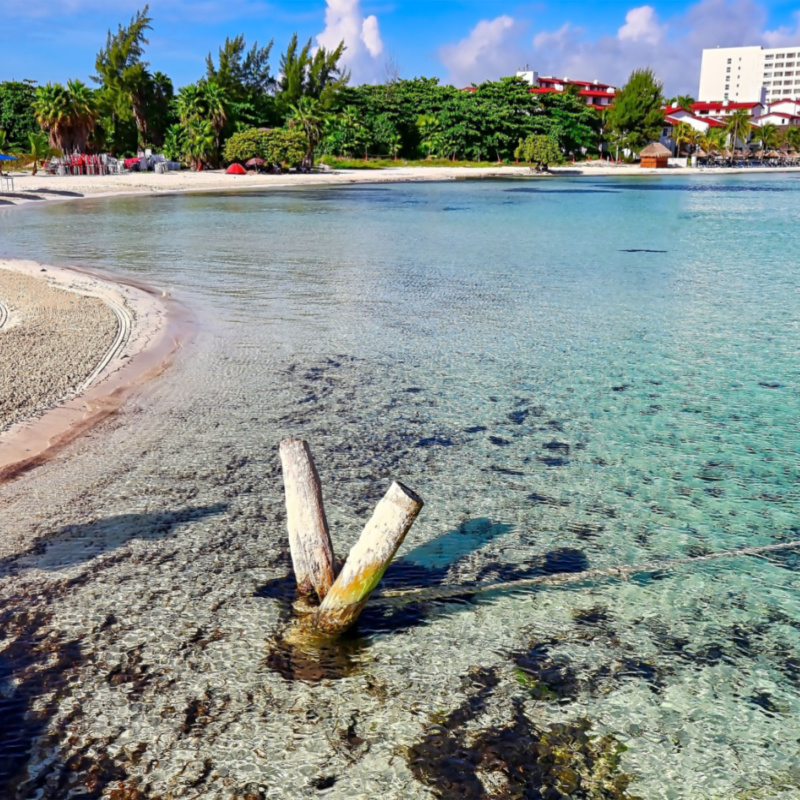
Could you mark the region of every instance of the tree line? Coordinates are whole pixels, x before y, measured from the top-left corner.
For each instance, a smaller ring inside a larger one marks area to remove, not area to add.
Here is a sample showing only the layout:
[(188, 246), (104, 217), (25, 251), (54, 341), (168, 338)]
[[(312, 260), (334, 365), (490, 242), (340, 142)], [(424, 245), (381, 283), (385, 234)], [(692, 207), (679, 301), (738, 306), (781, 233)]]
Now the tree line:
[(277, 73), (272, 70), (273, 42), (248, 44), (243, 35), (229, 38), (206, 60), (204, 76), (177, 91), (168, 75), (151, 69), (145, 54), (153, 21), (147, 5), (127, 23), (110, 32), (95, 59), (95, 74), (85, 81), (75, 79), (38, 86), (29, 81), (0, 83), (0, 147), (44, 157), (49, 153), (106, 152), (122, 158), (149, 147), (179, 161), (198, 167), (255, 157), (296, 161), (310, 167), (318, 153), (347, 158), (372, 156), (507, 161), (532, 150), (520, 146), (531, 137), (547, 137), (563, 158), (597, 150), (603, 138), (601, 117), (575, 93), (533, 95), (522, 81), (511, 78), (482, 84), (469, 91), (441, 85), (437, 78), (393, 79), (381, 86), (352, 86), (343, 62), (344, 44), (331, 49), (313, 47), (311, 39), (303, 44), (295, 34), (279, 57)]
[(109, 33), (95, 60), (95, 74), (87, 81), (75, 80), (38, 86), (29, 81), (0, 83), (0, 148), (28, 154), (34, 165), (51, 153), (106, 152), (119, 157), (133, 155), (147, 147), (199, 169), (258, 158), (267, 163), (310, 166), (320, 154), (341, 158), (445, 159), (475, 162), (523, 160), (543, 164), (619, 148), (635, 153), (660, 136), (664, 120), (662, 86), (650, 70), (635, 70), (609, 110), (602, 114), (587, 104), (575, 88), (561, 93), (531, 93), (528, 85), (516, 77), (487, 82), (466, 90), (442, 84), (436, 78), (392, 79), (380, 85), (352, 86), (343, 61), (345, 46), (316, 48), (294, 35), (278, 58), (277, 74), (272, 68), (273, 42), (248, 44), (243, 35), (229, 38), (205, 60), (205, 75), (176, 91), (168, 75), (151, 69), (145, 54), (153, 21), (146, 5), (128, 23)]

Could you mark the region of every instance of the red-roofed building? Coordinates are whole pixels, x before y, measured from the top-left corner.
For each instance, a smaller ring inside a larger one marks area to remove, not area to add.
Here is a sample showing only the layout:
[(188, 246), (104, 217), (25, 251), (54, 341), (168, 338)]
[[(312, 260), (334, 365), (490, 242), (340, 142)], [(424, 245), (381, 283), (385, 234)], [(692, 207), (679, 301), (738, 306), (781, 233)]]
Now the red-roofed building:
[(754, 121), (754, 124), (760, 127), (767, 124), (773, 124), (784, 128), (789, 127), (800, 126), (800, 115), (775, 112), (770, 111)]
[(660, 142), (677, 155), (677, 149), (674, 139), (674, 129), (678, 124), (683, 123), (688, 125), (700, 134), (707, 134), (711, 128), (724, 128), (726, 124), (719, 120), (709, 116), (702, 117), (692, 113), (683, 108), (675, 106), (670, 106), (665, 109), (665, 119)]
[(763, 104), (759, 102), (739, 102), (721, 101), (719, 102), (697, 102), (693, 104), (690, 110), (693, 114), (701, 118), (710, 117), (723, 118), (728, 116), (735, 111), (742, 110), (746, 110), (753, 119), (760, 117), (763, 113), (765, 109)]
[(617, 93), (616, 87), (596, 81), (583, 81), (564, 78), (540, 76), (535, 72), (527, 69), (516, 72), (516, 76), (523, 79), (531, 85), (531, 92), (537, 94), (562, 93), (569, 87), (577, 87), (579, 96), (590, 106), (600, 111), (612, 105)]
[(800, 100), (796, 99), (785, 98), (785, 99), (778, 100), (769, 104), (768, 113), (778, 113), (787, 114), (793, 116), (800, 116)]

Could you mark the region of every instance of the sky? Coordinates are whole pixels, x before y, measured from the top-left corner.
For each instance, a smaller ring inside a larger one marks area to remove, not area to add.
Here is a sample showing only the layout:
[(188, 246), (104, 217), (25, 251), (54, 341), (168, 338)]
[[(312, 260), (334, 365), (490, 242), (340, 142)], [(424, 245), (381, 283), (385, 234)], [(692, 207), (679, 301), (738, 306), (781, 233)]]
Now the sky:
[[(216, 50), (226, 37), (244, 33), (248, 43), (275, 41), (272, 64), (276, 72), (280, 54), (293, 31), (316, 46), (333, 46), (343, 39), (348, 47), (345, 57), (355, 83), (384, 81), (390, 73), (406, 78), (423, 75), (461, 86), (510, 74), (527, 65), (538, 73), (621, 85), (634, 67), (651, 66), (664, 83), (666, 94), (697, 93), (701, 52), (704, 47), (750, 45), (778, 46), (800, 44), (800, 11), (797, 3), (783, 0), (742, 0), (654, 1), (644, 4), (614, 0), (596, 3), (570, 1), (521, 3), (498, 0), (190, 0), (150, 0), (150, 12), (154, 21), (146, 56), (152, 69), (168, 73), (178, 88), (203, 76), (205, 55)], [(95, 54), (104, 43), (108, 29), (127, 22), (144, 3), (130, 0), (0, 0), (0, 80), (29, 78), (42, 83), (78, 78), (86, 81), (93, 72)]]

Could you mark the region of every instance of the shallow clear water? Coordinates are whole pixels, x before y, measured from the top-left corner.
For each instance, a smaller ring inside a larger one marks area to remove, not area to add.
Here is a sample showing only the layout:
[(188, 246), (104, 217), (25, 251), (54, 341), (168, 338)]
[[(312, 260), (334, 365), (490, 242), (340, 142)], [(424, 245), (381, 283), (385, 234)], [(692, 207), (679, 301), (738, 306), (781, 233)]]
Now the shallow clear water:
[[(400, 478), (425, 497), (426, 506), (384, 582), (395, 587), (469, 583), (667, 559), (800, 539), (799, 286), (800, 181), (791, 175), (485, 182), (338, 188), (245, 195), (114, 199), (0, 212), (0, 253), (102, 267), (172, 291), (200, 321), (196, 341), (170, 370), (115, 418), (47, 466), (0, 491), (4, 649), (0, 654), (0, 678), (15, 733), (0, 736), (0, 783), (19, 796), (60, 797), (72, 786), (136, 785), (148, 796), (500, 797), (516, 764), (531, 767), (543, 737), (567, 740), (576, 772), (592, 771), (576, 740), (576, 720), (624, 745), (617, 772), (632, 777), (629, 793), (644, 798), (800, 797), (800, 556), (794, 552), (700, 563), (622, 581), (590, 582), (392, 609), (375, 605), (338, 650), (305, 656), (284, 642), (291, 592), (277, 443), (290, 433), (309, 439), (321, 472), (335, 548), (344, 556), (391, 479)], [(522, 797), (538, 797), (532, 776)]]

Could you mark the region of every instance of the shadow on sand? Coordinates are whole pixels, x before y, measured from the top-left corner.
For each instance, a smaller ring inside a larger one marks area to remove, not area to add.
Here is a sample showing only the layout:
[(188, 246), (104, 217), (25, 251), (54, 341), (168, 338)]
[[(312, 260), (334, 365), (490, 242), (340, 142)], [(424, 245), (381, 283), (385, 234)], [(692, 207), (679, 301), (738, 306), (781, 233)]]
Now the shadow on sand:
[(26, 551), (0, 559), (0, 573), (11, 573), (34, 568), (54, 571), (80, 564), (125, 545), (133, 539), (154, 540), (169, 537), (178, 525), (221, 513), (227, 510), (227, 504), (220, 503), (208, 506), (142, 514), (128, 514), (105, 518), (87, 523), (66, 526), (50, 534), (43, 535)]
[[(28, 776), (27, 765), (37, 745), (47, 734), (48, 725), (59, 705), (61, 690), (82, 665), (84, 657), (79, 639), (71, 638), (54, 628), (51, 607), (56, 601), (68, 599), (72, 590), (87, 583), (94, 573), (90, 568), (73, 577), (43, 583), (38, 589), (34, 604), (28, 596), (12, 595), (0, 611), (0, 694), (0, 797), (20, 799), (36, 796), (39, 782), (56, 780), (65, 791), (57, 796), (68, 796), (67, 785), (75, 782), (81, 757), (93, 766), (88, 778), (94, 780), (93, 787), (77, 797), (99, 797), (102, 788), (112, 781), (126, 777), (107, 755), (86, 754), (62, 765), (60, 775)], [(26, 552), (2, 559), (0, 570), (7, 575), (33, 568), (57, 571), (92, 559), (121, 547), (134, 539), (162, 539), (170, 536), (178, 525), (226, 511), (227, 503), (159, 513), (120, 515), (83, 524), (67, 526), (41, 538)]]

